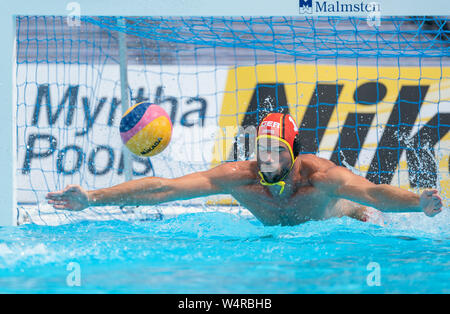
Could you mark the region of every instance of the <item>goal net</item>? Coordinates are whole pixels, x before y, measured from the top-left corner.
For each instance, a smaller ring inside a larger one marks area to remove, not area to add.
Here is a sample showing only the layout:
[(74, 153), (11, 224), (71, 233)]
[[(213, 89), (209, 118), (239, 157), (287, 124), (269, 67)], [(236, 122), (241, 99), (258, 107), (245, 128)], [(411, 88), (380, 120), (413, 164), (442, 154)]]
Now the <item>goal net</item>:
[[(450, 112), (449, 23), (446, 17), (384, 17), (374, 26), (364, 18), (343, 17), (82, 17), (77, 20), (59, 16), (17, 16), (16, 21), (16, 59), (14, 71), (14, 95), (15, 103), (17, 216), (20, 223), (56, 224), (89, 219), (108, 219), (160, 217), (162, 213), (183, 211), (186, 205), (197, 210), (207, 210), (206, 204), (236, 204), (227, 196), (196, 199), (147, 208), (92, 208), (82, 213), (55, 211), (45, 202), (47, 192), (63, 189), (67, 184), (79, 184), (89, 190), (107, 187), (124, 182), (127, 162), (119, 132), (123, 92), (131, 104), (146, 101), (160, 105), (168, 112), (174, 127), (171, 143), (165, 151), (151, 158), (131, 157), (132, 178), (155, 176), (171, 178), (206, 169), (224, 162), (254, 158), (254, 134), (247, 131), (256, 126), (263, 115), (270, 111), (287, 112), (294, 117), (299, 127), (303, 154), (312, 153), (346, 167), (374, 182), (390, 184), (413, 190), (437, 186), (446, 199), (449, 189)], [(125, 35), (126, 63), (120, 62), (120, 33)], [(128, 75), (128, 86), (121, 88), (120, 71), (124, 66)]]

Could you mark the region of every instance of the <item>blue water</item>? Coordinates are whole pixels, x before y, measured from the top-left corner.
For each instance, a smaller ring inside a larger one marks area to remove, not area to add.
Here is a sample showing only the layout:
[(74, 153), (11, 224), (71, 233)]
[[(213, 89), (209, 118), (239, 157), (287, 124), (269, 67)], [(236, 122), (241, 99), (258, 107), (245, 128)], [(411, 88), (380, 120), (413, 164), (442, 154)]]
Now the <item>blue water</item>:
[[(360, 222), (349, 218), (315, 221), (292, 227), (266, 227), (255, 220), (224, 213), (182, 214), (176, 218), (142, 222), (88, 222), (51, 227), (34, 225), (0, 228), (0, 293), (260, 293), (450, 293), (450, 236), (448, 217), (431, 219), (421, 214), (412, 218), (398, 219), (383, 226)], [(66, 281), (74, 269), (67, 269), (70, 262), (79, 264), (80, 286), (73, 286)], [(367, 269), (368, 263), (377, 263), (378, 277), (373, 277), (373, 269)]]

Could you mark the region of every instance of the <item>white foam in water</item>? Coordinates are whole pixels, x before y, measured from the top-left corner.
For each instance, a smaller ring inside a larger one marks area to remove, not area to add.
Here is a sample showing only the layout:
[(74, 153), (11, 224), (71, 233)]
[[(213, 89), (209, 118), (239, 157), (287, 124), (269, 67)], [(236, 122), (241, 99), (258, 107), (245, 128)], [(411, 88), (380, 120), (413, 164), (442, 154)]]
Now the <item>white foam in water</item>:
[(6, 268), (9, 266), (16, 265), (18, 261), (31, 257), (39, 256), (45, 260), (50, 262), (54, 260), (55, 257), (50, 252), (45, 244), (41, 243), (34, 244), (30, 245), (28, 242), (25, 246), (24, 243), (16, 243), (12, 244), (0, 243), (0, 256), (2, 259), (2, 263), (0, 263), (0, 268), (4, 267)]
[(109, 206), (90, 208), (78, 212), (74, 211), (56, 210), (50, 205), (46, 203), (42, 203), (38, 206), (22, 206), (18, 207), (18, 225), (30, 223), (40, 225), (47, 225), (52, 226), (85, 221), (105, 221), (114, 220), (131, 221), (154, 220), (160, 220), (164, 218), (172, 218), (182, 214), (204, 212), (221, 212), (239, 215), (246, 218), (252, 217), (251, 213), (247, 210), (239, 206), (193, 206), (171, 205), (146, 206), (132, 207), (131, 206), (122, 208)]
[(444, 208), (441, 213), (433, 217), (429, 217), (422, 213), (386, 213), (382, 214), (386, 217), (386, 227), (404, 231), (409, 231), (413, 232), (418, 231), (425, 232), (431, 234), (448, 234), (450, 229), (448, 229), (450, 218), (450, 213), (448, 208)]

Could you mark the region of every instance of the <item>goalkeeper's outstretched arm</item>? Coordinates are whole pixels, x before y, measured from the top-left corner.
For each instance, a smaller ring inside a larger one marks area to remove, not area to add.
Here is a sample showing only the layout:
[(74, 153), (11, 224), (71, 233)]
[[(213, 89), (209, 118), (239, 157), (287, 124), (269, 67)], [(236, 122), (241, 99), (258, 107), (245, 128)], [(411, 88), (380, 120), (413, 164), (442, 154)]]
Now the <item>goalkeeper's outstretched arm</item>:
[(78, 185), (69, 185), (64, 190), (48, 193), (46, 197), (49, 203), (56, 209), (79, 211), (92, 206), (115, 206), (152, 205), (170, 201), (188, 199), (215, 194), (223, 194), (227, 193), (235, 171), (236, 163), (229, 163), (214, 168), (207, 171), (198, 172), (174, 179), (169, 179), (157, 177), (148, 177), (130, 181), (107, 188), (87, 191)]
[(316, 174), (313, 180), (316, 186), (333, 194), (340, 198), (347, 199), (365, 205), (370, 206), (385, 212), (423, 212), (428, 216), (432, 217), (440, 213), (443, 205), (442, 200), (436, 189), (425, 190), (420, 196), (416, 194), (397, 187), (385, 184), (377, 185), (360, 176), (354, 174), (349, 170), (343, 167), (336, 166), (330, 168), (325, 172)]

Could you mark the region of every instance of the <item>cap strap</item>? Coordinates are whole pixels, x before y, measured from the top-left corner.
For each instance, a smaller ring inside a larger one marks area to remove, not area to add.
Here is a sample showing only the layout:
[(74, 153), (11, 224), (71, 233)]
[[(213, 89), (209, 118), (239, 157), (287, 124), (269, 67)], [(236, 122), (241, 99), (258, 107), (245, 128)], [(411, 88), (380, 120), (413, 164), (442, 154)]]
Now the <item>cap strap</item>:
[(277, 185), (281, 186), (279, 193), (280, 196), (283, 192), (285, 187), (285, 182), (283, 181), (279, 181), (274, 183), (270, 183), (266, 181), (265, 180), (261, 172), (259, 171), (258, 173), (260, 176), (261, 177), (260, 184), (266, 186), (272, 186)]

